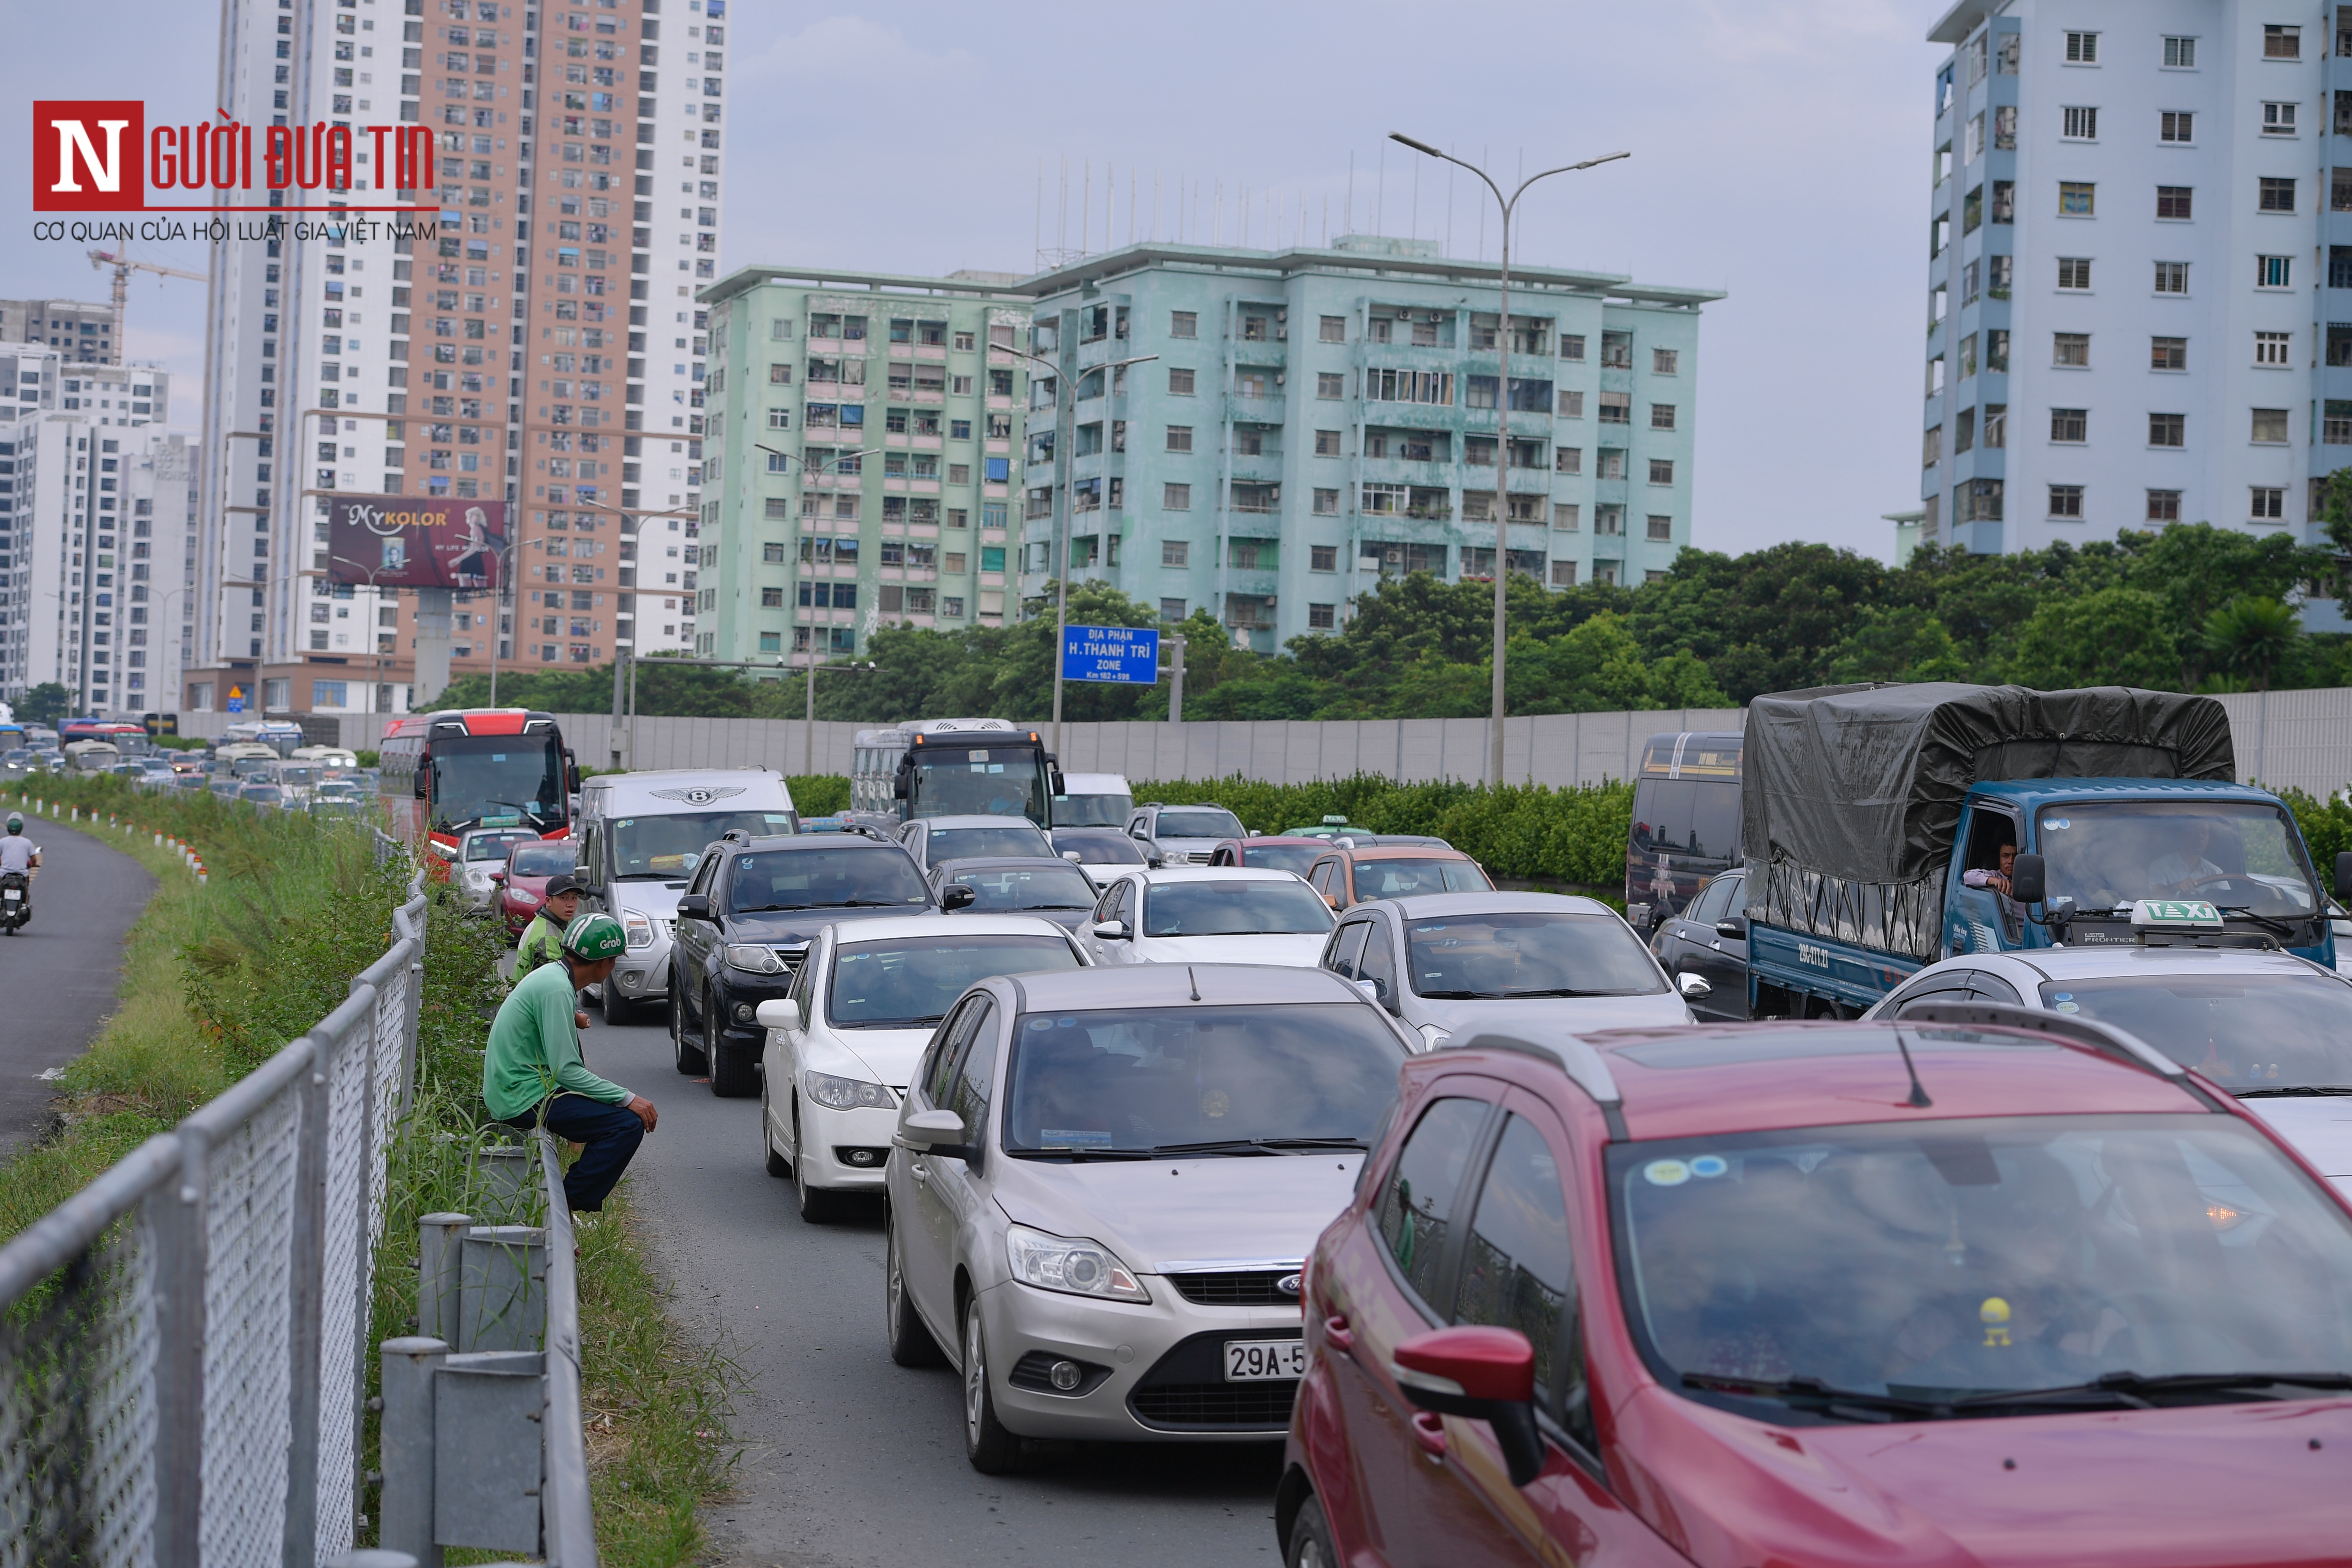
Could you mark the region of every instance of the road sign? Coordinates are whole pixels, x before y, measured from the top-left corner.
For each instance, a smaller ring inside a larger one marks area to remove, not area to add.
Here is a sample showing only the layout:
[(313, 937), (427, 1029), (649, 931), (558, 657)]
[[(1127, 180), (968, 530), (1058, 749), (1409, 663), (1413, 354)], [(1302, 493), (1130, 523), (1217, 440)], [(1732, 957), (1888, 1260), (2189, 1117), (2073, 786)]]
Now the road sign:
[(1063, 647), (1062, 673), (1064, 679), (1125, 684), (1157, 684), (1158, 678), (1160, 632), (1156, 629), (1113, 626), (1073, 626), (1066, 627)]
[(232, 713), (241, 713), (244, 710), (244, 696), (241, 687), (232, 685), (228, 690), (226, 711)]

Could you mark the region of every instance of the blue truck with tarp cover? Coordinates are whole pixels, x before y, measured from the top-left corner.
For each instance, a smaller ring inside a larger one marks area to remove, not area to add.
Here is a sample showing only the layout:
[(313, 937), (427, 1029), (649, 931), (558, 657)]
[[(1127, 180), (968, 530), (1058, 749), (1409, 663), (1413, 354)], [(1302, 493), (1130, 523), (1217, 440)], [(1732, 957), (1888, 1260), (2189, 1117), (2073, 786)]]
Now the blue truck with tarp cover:
[(2221, 929), (2199, 940), (2213, 944), (2276, 946), (2332, 968), (2336, 952), (2326, 900), (2293, 816), (2275, 795), (2238, 783), (2226, 712), (2213, 698), (2113, 687), (2043, 692), (2020, 687), (1926, 683), (1827, 688), (1760, 697), (1749, 704), (1741, 795), (1750, 1017), (1853, 1016), (1923, 966), (1960, 953), (2137, 942), (2132, 914), (2141, 900), (2199, 900), (2220, 912)]

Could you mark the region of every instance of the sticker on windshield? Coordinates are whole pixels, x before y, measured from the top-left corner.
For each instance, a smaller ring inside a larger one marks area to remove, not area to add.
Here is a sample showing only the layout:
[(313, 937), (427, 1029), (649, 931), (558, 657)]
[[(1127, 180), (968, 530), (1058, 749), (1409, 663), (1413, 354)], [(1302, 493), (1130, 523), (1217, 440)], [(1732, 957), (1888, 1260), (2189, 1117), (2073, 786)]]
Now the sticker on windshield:
[(1221, 1119), (1228, 1113), (1231, 1108), (1230, 1098), (1223, 1090), (1209, 1089), (1200, 1099), (1200, 1110), (1204, 1116), (1211, 1119)]
[(1112, 1134), (1108, 1130), (1098, 1131), (1064, 1130), (1045, 1128), (1039, 1131), (1039, 1148), (1077, 1148), (1108, 1147), (1112, 1144)]
[(2054, 1010), (2063, 1013), (2079, 1013), (2081, 1009), (2078, 1004), (2070, 1000), (2054, 1003)]
[(1688, 1163), (1691, 1174), (1703, 1179), (1714, 1179), (1725, 1175), (1729, 1170), (1728, 1162), (1723, 1157), (1709, 1154), (1696, 1157)]
[(791, 819), (789, 816), (779, 814), (763, 814), (763, 820), (765, 824), (772, 826), (782, 826), (789, 825)]
[(1643, 1173), (1652, 1184), (1669, 1187), (1683, 1184), (1691, 1177), (1691, 1166), (1683, 1161), (1672, 1159), (1663, 1159), (1651, 1162), (1644, 1167)]
[(2045, 817), (2042, 825), (2045, 830), (2063, 830), (2071, 826), (2071, 819), (2063, 817), (2054, 818)]

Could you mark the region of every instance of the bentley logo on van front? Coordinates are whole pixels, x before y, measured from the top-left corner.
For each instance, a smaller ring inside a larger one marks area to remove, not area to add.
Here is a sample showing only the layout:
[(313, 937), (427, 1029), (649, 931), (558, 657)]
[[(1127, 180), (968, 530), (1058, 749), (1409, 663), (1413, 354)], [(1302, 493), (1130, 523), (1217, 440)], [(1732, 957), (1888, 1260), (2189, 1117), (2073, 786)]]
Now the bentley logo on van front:
[(743, 793), (743, 786), (688, 786), (655, 790), (650, 793), (656, 797), (697, 805), (702, 805)]

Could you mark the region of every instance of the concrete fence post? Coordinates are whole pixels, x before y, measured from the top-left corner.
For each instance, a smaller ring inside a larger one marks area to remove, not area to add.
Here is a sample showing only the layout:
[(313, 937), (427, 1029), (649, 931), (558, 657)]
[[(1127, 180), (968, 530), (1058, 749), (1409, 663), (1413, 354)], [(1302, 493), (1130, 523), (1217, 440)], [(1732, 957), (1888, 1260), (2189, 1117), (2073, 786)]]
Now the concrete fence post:
[(435, 1539), (435, 1471), (436, 1381), (449, 1346), (438, 1337), (411, 1336), (385, 1340), (380, 1346), (383, 1409), (380, 1427), (383, 1479), (379, 1495), (380, 1542), (388, 1550), (407, 1554), (421, 1568), (441, 1568), (443, 1555)]

